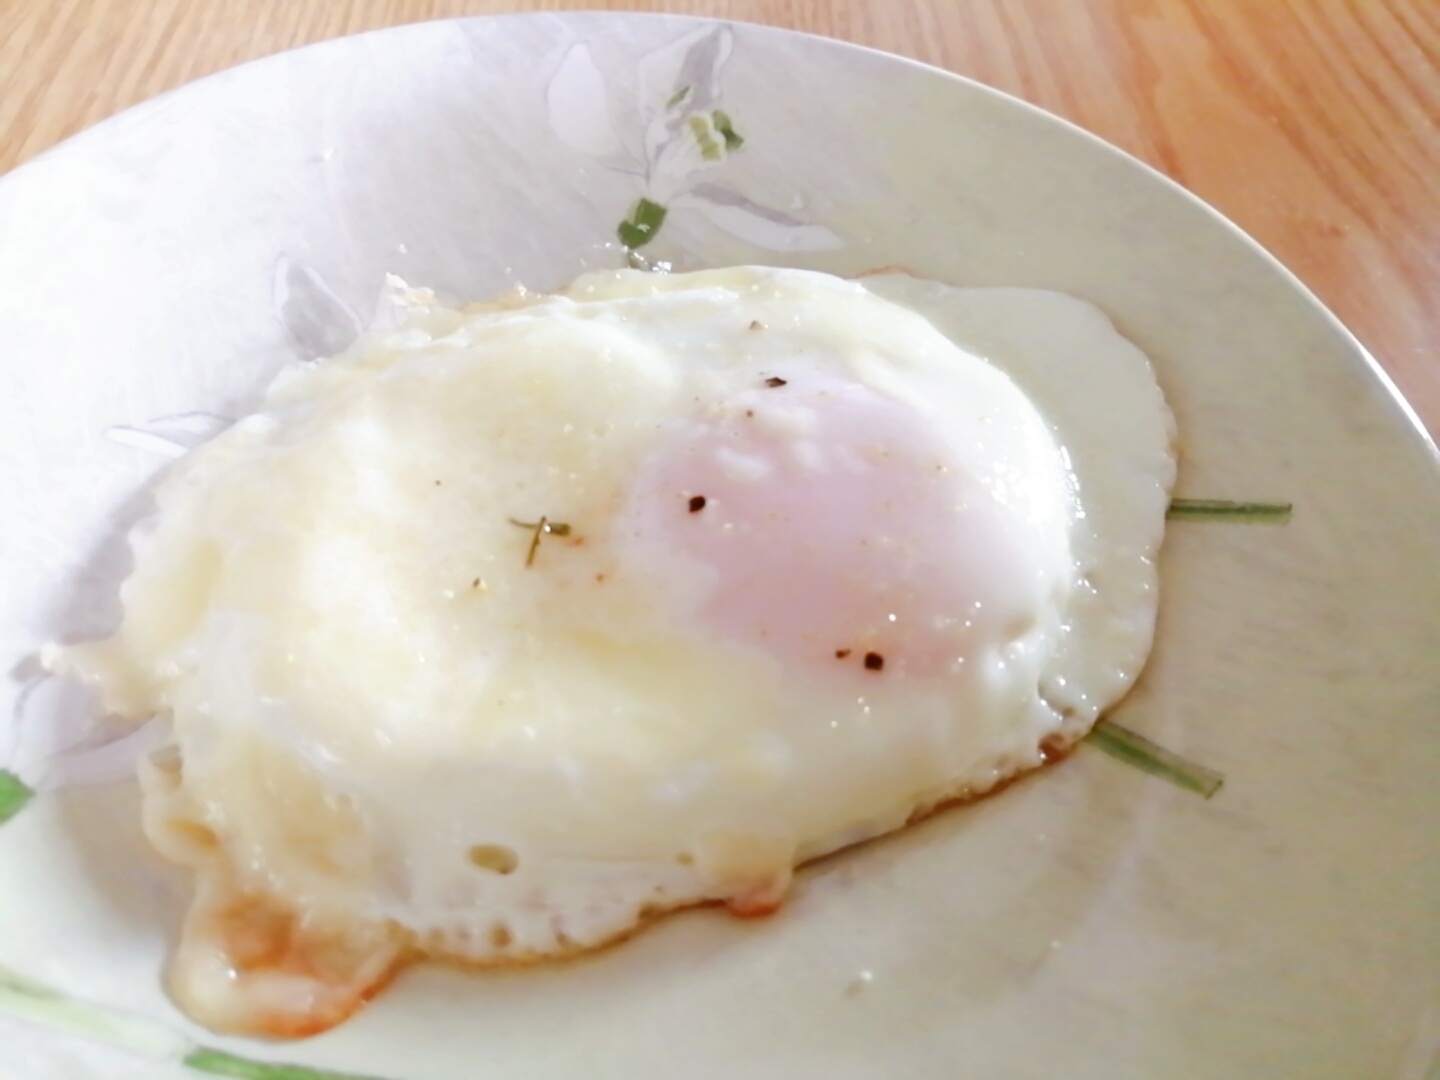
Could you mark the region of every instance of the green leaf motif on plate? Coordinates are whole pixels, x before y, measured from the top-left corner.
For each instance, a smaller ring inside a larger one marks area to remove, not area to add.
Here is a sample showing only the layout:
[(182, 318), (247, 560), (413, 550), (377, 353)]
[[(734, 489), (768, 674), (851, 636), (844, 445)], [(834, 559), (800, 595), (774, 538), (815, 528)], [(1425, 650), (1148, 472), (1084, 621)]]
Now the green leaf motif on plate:
[[(152, 1019), (74, 999), (42, 983), (0, 966), (0, 1013), (51, 1032), (100, 1042), (144, 1057), (179, 1062), (197, 1072), (246, 1080), (382, 1080), (373, 1076), (336, 1072), (290, 1064), (261, 1062), (211, 1048), (195, 1045), (186, 1035)], [(0, 1063), (5, 1053), (0, 1049)]]
[(378, 1080), (378, 1078), (314, 1069), (302, 1066), (259, 1062), (210, 1048), (200, 1047), (185, 1056), (182, 1063), (194, 1070), (212, 1075), (236, 1078), (240, 1080)]
[(658, 232), (665, 220), (667, 212), (666, 207), (642, 197), (628, 218), (618, 226), (617, 234), (621, 242), (629, 249), (637, 249), (650, 242)]
[(727, 150), (732, 151), (738, 150), (744, 143), (745, 139), (735, 131), (731, 120), (727, 113), (721, 110), (716, 110), (712, 115), (713, 126), (723, 137)]
[(18, 813), (34, 796), (34, 791), (12, 773), (6, 770), (0, 769), (0, 824), (3, 824)]
[(1290, 519), (1293, 504), (1250, 501), (1237, 501), (1210, 499), (1176, 499), (1172, 500), (1167, 511), (1167, 518), (1174, 520), (1181, 519), (1227, 521), (1249, 523), (1283, 524)]
[(722, 143), (715, 138), (716, 129), (713, 124), (708, 118), (699, 115), (688, 117), (688, 125), (698, 144), (702, 159), (711, 162), (719, 162), (723, 156), (723, 150)]
[(1123, 763), (1208, 799), (1218, 792), (1224, 781), (1223, 775), (1211, 769), (1190, 761), (1143, 736), (1103, 717), (1083, 740)]
[(77, 1036), (105, 1043), (145, 1056), (164, 1059), (175, 1059), (189, 1047), (189, 1041), (182, 1035), (154, 1021), (72, 999), (50, 987), (0, 966), (0, 1013), (56, 1033)]

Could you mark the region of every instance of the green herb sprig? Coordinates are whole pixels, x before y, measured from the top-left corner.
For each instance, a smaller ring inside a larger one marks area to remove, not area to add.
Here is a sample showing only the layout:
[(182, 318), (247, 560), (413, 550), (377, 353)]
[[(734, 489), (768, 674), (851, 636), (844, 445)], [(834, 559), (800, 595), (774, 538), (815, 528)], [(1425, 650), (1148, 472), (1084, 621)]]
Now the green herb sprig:
[(568, 523), (551, 522), (543, 515), (537, 522), (529, 523), (512, 518), (507, 518), (511, 524), (532, 531), (532, 536), (525, 563), (527, 568), (533, 565), (543, 535), (568, 536), (572, 530)]

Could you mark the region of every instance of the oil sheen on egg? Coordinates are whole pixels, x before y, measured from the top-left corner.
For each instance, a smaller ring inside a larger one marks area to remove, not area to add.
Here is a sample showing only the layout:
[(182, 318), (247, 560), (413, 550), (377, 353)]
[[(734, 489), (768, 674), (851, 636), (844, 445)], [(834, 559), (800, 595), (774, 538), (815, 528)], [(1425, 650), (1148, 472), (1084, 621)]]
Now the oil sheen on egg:
[(375, 331), (342, 357), (289, 370), (274, 383), (261, 410), (176, 465), (158, 490), (158, 513), (136, 534), (122, 626), (110, 640), (61, 651), (54, 666), (96, 682), (118, 714), (171, 717), (171, 745), (142, 764), (147, 834), (164, 855), (196, 871), (196, 895), (169, 978), (177, 1000), (198, 1021), (221, 1030), (288, 1036), (321, 1030), (346, 1017), (408, 959), (430, 955), (491, 964), (558, 956), (608, 943), (665, 909), (717, 900), (746, 915), (779, 905), (799, 863), (898, 827), (946, 800), (978, 794), (1075, 741), (1134, 683), (1150, 647), (1157, 606), (1155, 566), (1174, 469), (1171, 419), (1148, 362), (1095, 308), (1056, 293), (958, 289), (892, 274), (852, 282), (810, 272), (744, 267), (666, 276), (624, 271), (586, 275), (562, 294), (452, 310), (413, 292), (394, 328)]

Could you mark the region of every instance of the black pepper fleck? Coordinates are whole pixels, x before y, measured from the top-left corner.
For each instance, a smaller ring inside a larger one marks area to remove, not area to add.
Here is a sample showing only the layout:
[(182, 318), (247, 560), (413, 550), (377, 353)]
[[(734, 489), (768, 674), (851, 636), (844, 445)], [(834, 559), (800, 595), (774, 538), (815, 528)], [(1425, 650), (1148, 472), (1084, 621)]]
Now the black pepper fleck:
[(701, 495), (695, 495), (690, 498), (688, 502), (689, 511), (692, 513), (698, 512), (706, 506), (707, 500), (705, 496)]
[(765, 379), (765, 385), (770, 388), (777, 388), (787, 385), (787, 380), (779, 377), (772, 377)]
[(883, 669), (884, 665), (884, 658), (881, 654), (874, 652), (867, 652), (864, 658), (864, 665), (867, 670), (878, 671)]
[(758, 320), (753, 320), (749, 325), (749, 329), (753, 331), (764, 329), (764, 324)]

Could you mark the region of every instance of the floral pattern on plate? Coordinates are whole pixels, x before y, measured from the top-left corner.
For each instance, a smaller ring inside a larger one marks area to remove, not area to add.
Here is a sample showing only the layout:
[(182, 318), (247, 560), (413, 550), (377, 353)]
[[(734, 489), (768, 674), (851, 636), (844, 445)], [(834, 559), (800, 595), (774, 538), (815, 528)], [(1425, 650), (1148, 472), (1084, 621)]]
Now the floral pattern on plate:
[(836, 232), (756, 202), (730, 184), (707, 177), (724, 174), (727, 162), (747, 144), (723, 101), (723, 73), (734, 47), (734, 30), (724, 23), (697, 28), (645, 56), (638, 65), (638, 99), (631, 108), (619, 110), (627, 125), (617, 132), (612, 94), (587, 42), (570, 45), (546, 89), (547, 116), (556, 138), (610, 170), (634, 177), (638, 198), (616, 227), (616, 236), (632, 253), (655, 239), (672, 212), (696, 212), (727, 233), (763, 249), (782, 252), (831, 250), (844, 244)]

